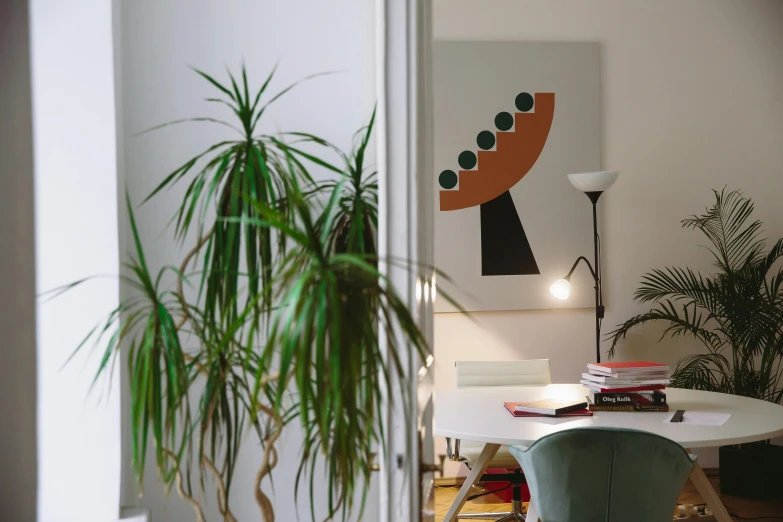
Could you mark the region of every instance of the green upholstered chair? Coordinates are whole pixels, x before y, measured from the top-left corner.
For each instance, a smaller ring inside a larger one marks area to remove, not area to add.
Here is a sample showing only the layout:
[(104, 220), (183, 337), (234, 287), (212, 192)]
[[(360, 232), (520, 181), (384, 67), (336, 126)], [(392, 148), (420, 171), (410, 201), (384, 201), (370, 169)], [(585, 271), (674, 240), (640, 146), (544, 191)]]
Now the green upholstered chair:
[(693, 469), (696, 458), (675, 442), (654, 434), (636, 430), (605, 428), (578, 428), (559, 432), (543, 437), (529, 447), (510, 446), (509, 450), (516, 458), (525, 472), (531, 493), (531, 499), (542, 522), (671, 522), (678, 497), (686, 480)]

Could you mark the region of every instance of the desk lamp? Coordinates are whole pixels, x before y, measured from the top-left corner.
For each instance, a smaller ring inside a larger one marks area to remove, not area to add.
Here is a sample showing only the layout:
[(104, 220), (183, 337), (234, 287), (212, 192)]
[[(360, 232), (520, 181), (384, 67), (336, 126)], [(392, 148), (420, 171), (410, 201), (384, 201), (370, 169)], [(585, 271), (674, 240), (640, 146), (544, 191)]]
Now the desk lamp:
[(616, 181), (619, 175), (619, 171), (602, 171), (582, 173), (568, 174), (569, 180), (574, 187), (586, 194), (592, 203), (593, 213), (594, 265), (585, 256), (579, 256), (566, 276), (554, 282), (549, 289), (556, 298), (563, 300), (568, 299), (570, 292), (570, 278), (580, 261), (584, 261), (590, 271), (595, 283), (596, 335), (596, 362), (600, 362), (600, 341), (601, 323), (604, 316), (604, 307), (602, 301), (602, 275), (600, 261), (600, 239), (597, 224), (597, 203), (602, 193), (611, 187)]

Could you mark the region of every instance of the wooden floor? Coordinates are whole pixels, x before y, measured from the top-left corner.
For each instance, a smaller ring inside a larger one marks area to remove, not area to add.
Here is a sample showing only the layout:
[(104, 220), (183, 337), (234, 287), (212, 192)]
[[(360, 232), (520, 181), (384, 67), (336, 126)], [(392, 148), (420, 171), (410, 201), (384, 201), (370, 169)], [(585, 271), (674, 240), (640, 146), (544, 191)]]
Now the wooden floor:
[[(767, 501), (757, 501), (729, 496), (721, 495), (724, 504), (730, 512), (744, 518), (735, 518), (734, 520), (752, 519), (756, 522), (776, 522), (783, 521), (783, 500)], [(441, 522), (457, 492), (459, 488), (447, 485), (449, 480), (453, 485), (453, 479), (437, 480), (438, 485), (435, 492), (436, 514), (436, 521)], [(467, 503), (460, 513), (495, 512), (509, 511), (509, 505), (504, 503), (494, 495), (488, 495)], [(680, 497), (680, 503), (697, 505), (704, 503), (689, 480)], [(719, 491), (719, 481), (716, 475), (716, 470), (705, 470), (716, 491)]]

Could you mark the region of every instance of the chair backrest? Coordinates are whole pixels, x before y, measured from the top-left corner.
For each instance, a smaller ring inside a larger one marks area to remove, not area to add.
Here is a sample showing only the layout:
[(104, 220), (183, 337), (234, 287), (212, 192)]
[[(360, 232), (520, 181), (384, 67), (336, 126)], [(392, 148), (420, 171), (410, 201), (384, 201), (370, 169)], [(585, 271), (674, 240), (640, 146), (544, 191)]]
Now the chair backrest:
[(508, 447), (525, 471), (533, 502), (542, 522), (670, 522), (681, 490), (693, 468), (696, 459), (673, 441), (648, 432), (615, 428), (578, 428), (559, 432), (543, 437), (528, 448), (514, 446)]
[(475, 387), (498, 386), (543, 385), (551, 384), (551, 377), (549, 359), (535, 359), (533, 360), (499, 361), (459, 361), (455, 362), (456, 370), (456, 388)]

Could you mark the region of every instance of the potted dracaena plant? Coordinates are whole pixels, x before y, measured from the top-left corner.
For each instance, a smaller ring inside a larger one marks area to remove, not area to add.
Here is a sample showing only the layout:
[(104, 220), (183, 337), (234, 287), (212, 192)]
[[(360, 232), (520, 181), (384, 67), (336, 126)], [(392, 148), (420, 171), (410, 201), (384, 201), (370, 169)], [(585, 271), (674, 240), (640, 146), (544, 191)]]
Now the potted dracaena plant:
[[(708, 276), (694, 269), (672, 267), (654, 270), (644, 276), (635, 296), (637, 303), (653, 303), (652, 309), (629, 319), (608, 335), (612, 338), (611, 356), (620, 341), (632, 330), (648, 322), (661, 322), (667, 326), (662, 336), (688, 336), (700, 342), (705, 351), (681, 358), (672, 376), (672, 386), (746, 396), (779, 404), (783, 396), (783, 271), (779, 261), (783, 255), (783, 238), (769, 248), (762, 234), (762, 222), (751, 218), (755, 205), (738, 191), (727, 191), (714, 191), (716, 202), (704, 212), (682, 221), (683, 227), (697, 230), (706, 236), (716, 271)], [(720, 484), (723, 493), (758, 498), (780, 496), (783, 492), (783, 448), (768, 442), (720, 447)]]
[[(195, 118), (232, 127), (239, 136), (216, 143), (167, 176), (147, 199), (176, 183), (189, 182), (175, 219), (175, 237), (181, 239), (194, 230), (198, 238), (178, 268), (166, 267), (156, 271), (148, 265), (131, 203), (127, 197), (134, 252), (120, 277), (131, 293), (80, 345), (101, 344), (105, 348), (96, 380), (120, 353), (127, 357), (130, 387), (133, 469), (141, 486), (149, 449), (165, 488), (174, 488), (194, 509), (198, 522), (207, 520), (195, 484), (203, 490), (206, 479), (216, 485), (217, 506), (223, 521), (236, 521), (232, 508), (232, 483), (241, 446), (249, 434), (263, 447), (253, 489), (263, 522), (276, 518), (268, 492), (269, 477), (277, 463), (277, 441), (290, 421), (299, 419), (303, 444), (296, 488), (309, 476), (312, 501), (315, 459), (322, 458), (326, 472), (329, 515), (363, 510), (375, 452), (382, 443), (381, 400), (395, 383), (403, 391), (408, 388), (401, 360), (427, 354), (427, 342), (403, 300), (377, 268), (377, 186), (375, 173), (365, 167), (375, 116), (357, 135), (354, 150), (346, 155), (318, 137), (300, 133), (269, 135), (256, 131), (266, 108), (294, 85), (263, 102), (272, 73), (258, 90), (251, 93), (244, 68), (238, 82), (231, 74), (227, 85), (202, 72), (196, 71), (217, 90), (219, 97), (208, 100), (228, 106), (237, 124), (209, 118)], [(307, 170), (312, 164), (332, 172), (333, 179), (317, 184)], [(338, 154), (337, 165), (312, 152), (312, 147)], [(379, 334), (389, 339), (382, 354)], [(362, 504), (353, 505), (357, 493)]]

